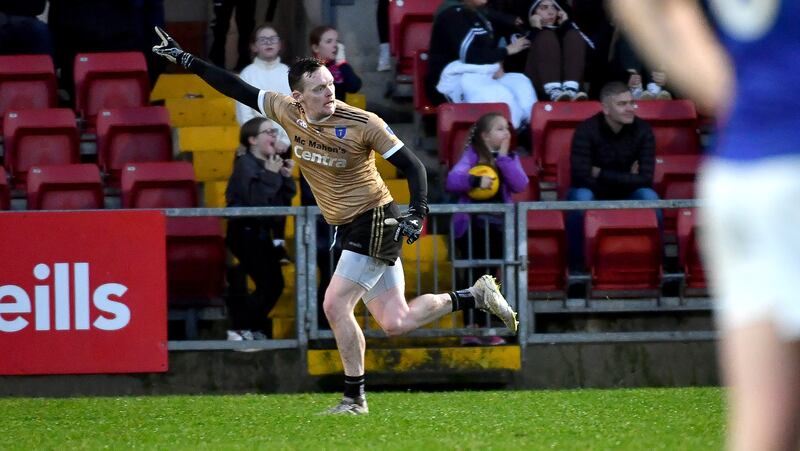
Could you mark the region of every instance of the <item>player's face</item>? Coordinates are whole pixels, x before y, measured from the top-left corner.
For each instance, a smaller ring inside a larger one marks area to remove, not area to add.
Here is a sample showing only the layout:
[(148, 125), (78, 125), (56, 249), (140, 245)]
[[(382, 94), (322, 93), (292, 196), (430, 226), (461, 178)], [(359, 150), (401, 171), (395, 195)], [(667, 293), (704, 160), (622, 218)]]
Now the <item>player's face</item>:
[(549, 0), (542, 0), (536, 8), (534, 13), (541, 17), (544, 24), (552, 25), (556, 20), (556, 16), (558, 11), (553, 1)]
[(312, 46), (312, 50), (315, 54), (317, 58), (323, 61), (330, 61), (335, 59), (337, 51), (338, 39), (338, 32), (335, 30), (329, 30), (323, 33), (318, 44)]
[(303, 87), (303, 92), (294, 91), (293, 96), (302, 106), (309, 118), (316, 121), (321, 120), (333, 114), (336, 108), (335, 101), (335, 88), (333, 84), (334, 79), (329, 70), (325, 67), (321, 67), (304, 78)]
[(271, 28), (261, 29), (256, 37), (255, 43), (251, 44), (251, 49), (256, 55), (260, 59), (268, 61), (274, 61), (278, 56), (281, 50), (280, 38), (275, 30)]
[(627, 91), (616, 95), (608, 97), (603, 103), (603, 112), (610, 121), (620, 124), (629, 124), (633, 122), (635, 117), (635, 112), (636, 106), (631, 93)]
[(260, 157), (265, 158), (276, 154), (275, 144), (277, 139), (277, 130), (271, 122), (272, 121), (264, 121), (259, 128), (259, 132), (255, 137), (251, 137), (250, 141), (253, 147), (254, 152)]
[(499, 149), (504, 141), (510, 139), (510, 133), (508, 123), (504, 117), (495, 117), (491, 122), (489, 129), (481, 134), (487, 148), (491, 150), (495, 150)]

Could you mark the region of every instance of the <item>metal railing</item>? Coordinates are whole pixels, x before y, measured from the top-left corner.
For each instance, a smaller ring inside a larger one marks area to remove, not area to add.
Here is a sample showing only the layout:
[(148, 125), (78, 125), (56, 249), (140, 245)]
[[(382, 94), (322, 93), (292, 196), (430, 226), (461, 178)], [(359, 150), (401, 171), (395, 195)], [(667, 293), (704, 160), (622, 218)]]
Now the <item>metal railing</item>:
[[(440, 239), (421, 240), (411, 246), (405, 245), (404, 265), (415, 275), (406, 291), (409, 298), (428, 292), (444, 292), (469, 286), (479, 276), (476, 272), (487, 268), (501, 280), (503, 292), (509, 302), (519, 313), (519, 343), (523, 350), (527, 344), (565, 342), (709, 340), (715, 338), (712, 331), (571, 332), (567, 333), (544, 333), (536, 329), (537, 314), (556, 313), (667, 312), (709, 310), (710, 302), (704, 298), (691, 299), (623, 300), (563, 298), (541, 302), (530, 299), (528, 288), (528, 241), (527, 212), (538, 210), (659, 209), (694, 208), (701, 205), (698, 200), (662, 200), (658, 201), (546, 201), (511, 204), (447, 204), (431, 205), (425, 233)], [(317, 221), (321, 218), (318, 207), (237, 207), (233, 208), (197, 208), (163, 209), (167, 217), (189, 217), (210, 216), (224, 218), (268, 216), (294, 217), (295, 313), (295, 338), (245, 341), (209, 340), (174, 340), (169, 342), (169, 350), (234, 350), (299, 349), (303, 360), (310, 340), (331, 339), (334, 335), (319, 323), (317, 260)], [(483, 228), (485, 249), (501, 247), (501, 253), (479, 255), (471, 248), (476, 231), (471, 220), (465, 240), (459, 243), (453, 235), (453, 216), (457, 213), (496, 218), (497, 228), (502, 231), (501, 244), (491, 240), (485, 222)], [(467, 322), (469, 317), (453, 313), (447, 326), (428, 327), (409, 333), (411, 337), (461, 337), (469, 335), (486, 336), (493, 335), (510, 336), (510, 331), (490, 320), (480, 328), (464, 327), (460, 320)], [(382, 331), (370, 324), (366, 308), (359, 313), (363, 320), (365, 335), (372, 338), (386, 337)], [(683, 277), (679, 274), (664, 274), (664, 280)], [(458, 281), (468, 281), (466, 286), (457, 286)], [(430, 256), (430, 260), (422, 261), (422, 254)], [(456, 249), (464, 242), (467, 249)], [(573, 279), (581, 283), (581, 275)], [(330, 260), (330, 270), (336, 268)], [(441, 249), (444, 238), (447, 244)], [(421, 246), (431, 246), (430, 251)]]

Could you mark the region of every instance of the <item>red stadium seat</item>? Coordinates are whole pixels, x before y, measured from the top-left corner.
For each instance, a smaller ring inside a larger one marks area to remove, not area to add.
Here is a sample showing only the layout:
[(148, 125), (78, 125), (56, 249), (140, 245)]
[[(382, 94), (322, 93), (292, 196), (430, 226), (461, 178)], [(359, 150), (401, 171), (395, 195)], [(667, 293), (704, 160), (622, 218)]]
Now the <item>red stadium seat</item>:
[(225, 261), (226, 253), (223, 233), (219, 217), (176, 217), (167, 219), (167, 270), (169, 303), (171, 307), (198, 307), (208, 304), (214, 304), (213, 300), (221, 297), (224, 287)]
[(8, 178), (5, 169), (0, 165), (0, 210), (8, 210), (10, 207), (10, 191), (8, 182)]
[(104, 205), (103, 187), (100, 172), (97, 166), (93, 164), (74, 164), (72, 165), (50, 166), (35, 166), (30, 169), (27, 180), (27, 208), (33, 210), (66, 210), (89, 209), (101, 209)]
[[(5, 116), (6, 112), (33, 109), (52, 108), (56, 106), (57, 98), (57, 88), (56, 77), (52, 60), (48, 55), (9, 55), (0, 57), (0, 116)], [(0, 132), (3, 126), (0, 122)]]
[(40, 110), (25, 110), (8, 112), (5, 117), (4, 133), (5, 165), (11, 175), (15, 184), (24, 184), (27, 172), (33, 166), (75, 164), (79, 159), (79, 136), (74, 113), (68, 109), (44, 109)]
[(707, 285), (706, 280), (705, 273), (698, 248), (697, 233), (698, 226), (696, 222), (696, 211), (689, 209), (682, 209), (678, 211), (677, 227), (677, 231), (679, 254), (679, 265), (684, 269), (686, 294), (706, 294)]
[(423, 116), (436, 114), (436, 108), (427, 97), (424, 82), (428, 64), (427, 60), (428, 56), (427, 49), (415, 51), (413, 65), (413, 102), (415, 111)]
[(169, 114), (166, 108), (159, 106), (139, 107), (110, 110), (102, 110), (97, 116), (97, 135), (98, 163), (108, 175), (110, 184), (116, 185), (119, 180), (120, 173), (125, 165), (129, 163), (164, 161), (169, 161), (172, 156), (172, 141)]
[(100, 110), (144, 106), (148, 104), (150, 88), (146, 62), (143, 54), (139, 52), (119, 52), (115, 53), (84, 53), (76, 55), (74, 66), (76, 110), (87, 121), (89, 128), (93, 127), (96, 116)]
[(632, 210), (588, 210), (584, 216), (585, 252), (587, 264), (591, 274), (591, 297), (602, 297), (613, 291), (615, 296), (628, 296), (657, 295), (659, 289), (662, 272), (661, 259), (661, 242), (656, 215), (653, 210), (636, 209)]
[(512, 193), (512, 198), (514, 202), (519, 202), (538, 201), (541, 197), (538, 175), (538, 169), (533, 158), (529, 156), (520, 156), (520, 163), (529, 179), (527, 189), (519, 193)]
[(501, 113), (510, 121), (510, 111), (508, 105), (504, 103), (446, 103), (438, 106), (437, 125), (437, 133), (439, 149), (439, 158), (441, 163), (445, 164), (448, 168), (453, 166), (458, 159), (464, 147), (470, 127), (483, 115), (489, 113)]
[(668, 155), (699, 154), (701, 150), (698, 129), (698, 119), (695, 104), (688, 100), (678, 100), (664, 101), (655, 100), (651, 101), (641, 101), (637, 103), (636, 115), (650, 124), (655, 136), (657, 156)]
[[(654, 187), (661, 199), (695, 199), (695, 181), (698, 169), (702, 159), (702, 155), (664, 155), (655, 157)], [(671, 233), (676, 230), (677, 211), (673, 209), (664, 209), (664, 230)]]
[(569, 163), (572, 139), (575, 129), (580, 123), (602, 110), (599, 102), (590, 101), (586, 102), (535, 102), (532, 112), (531, 127), (533, 152), (542, 170), (540, 177), (543, 182), (556, 182), (559, 165), (565, 161)]
[(121, 201), (123, 208), (190, 208), (198, 206), (198, 195), (194, 171), (191, 162), (151, 162), (149, 163), (131, 163), (124, 168), (121, 175)]
[(561, 211), (541, 210), (543, 211), (528, 211), (527, 219), (528, 271), (528, 291), (551, 293), (558, 292), (562, 293), (566, 290), (567, 272), (567, 248), (564, 218)]
[(389, 19), (389, 36), (391, 53), (397, 57), (396, 71), (398, 75), (411, 75), (415, 54), (417, 50), (429, 48), (434, 14), (440, 2), (425, 0), (398, 0), (390, 2), (388, 11)]
[[(167, 220), (167, 268), (169, 303), (173, 307), (199, 307), (207, 305), (217, 305), (224, 286), (225, 256), (225, 245), (220, 220), (214, 217), (172, 217)], [(150, 162), (146, 163), (131, 163), (124, 168), (121, 176), (122, 208), (188, 208), (197, 206), (197, 190), (194, 173), (191, 162)]]

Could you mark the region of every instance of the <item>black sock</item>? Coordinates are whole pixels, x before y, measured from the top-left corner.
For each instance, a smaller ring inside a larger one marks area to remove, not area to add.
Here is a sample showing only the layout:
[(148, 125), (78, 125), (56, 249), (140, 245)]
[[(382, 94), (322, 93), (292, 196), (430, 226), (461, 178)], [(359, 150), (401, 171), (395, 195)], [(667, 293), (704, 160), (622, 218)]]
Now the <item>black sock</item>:
[(464, 289), (453, 292), (449, 292), (452, 302), (452, 311), (456, 311), (460, 310), (471, 309), (476, 307), (476, 302), (472, 292), (467, 289)]
[(365, 399), (365, 379), (364, 375), (358, 376), (349, 376), (345, 375), (345, 385), (344, 396), (355, 400), (360, 397)]

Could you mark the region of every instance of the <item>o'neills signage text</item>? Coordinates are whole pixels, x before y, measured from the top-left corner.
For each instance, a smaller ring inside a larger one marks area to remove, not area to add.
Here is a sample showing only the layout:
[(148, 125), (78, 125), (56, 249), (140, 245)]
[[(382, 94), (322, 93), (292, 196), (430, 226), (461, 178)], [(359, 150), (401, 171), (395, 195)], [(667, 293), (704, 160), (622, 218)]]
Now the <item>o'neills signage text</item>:
[(162, 213), (151, 211), (110, 211), (70, 213), (0, 213), (0, 275), (0, 375), (33, 374), (154, 372), (167, 371), (166, 327), (166, 279), (165, 222)]

